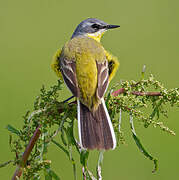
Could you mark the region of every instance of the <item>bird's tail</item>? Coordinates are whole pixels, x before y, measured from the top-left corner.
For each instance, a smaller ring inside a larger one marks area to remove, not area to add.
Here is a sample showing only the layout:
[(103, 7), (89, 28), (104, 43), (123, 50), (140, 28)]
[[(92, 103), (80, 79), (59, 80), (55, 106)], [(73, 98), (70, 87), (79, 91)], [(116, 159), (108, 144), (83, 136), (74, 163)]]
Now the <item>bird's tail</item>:
[(91, 112), (89, 109), (78, 100), (77, 99), (78, 107), (78, 127), (80, 143), (83, 148), (88, 149), (98, 149), (100, 150), (105, 149), (103, 150), (114, 149), (116, 146), (116, 140), (115, 135), (111, 121), (105, 104), (104, 99), (102, 99), (102, 103), (100, 104), (98, 108), (95, 112)]

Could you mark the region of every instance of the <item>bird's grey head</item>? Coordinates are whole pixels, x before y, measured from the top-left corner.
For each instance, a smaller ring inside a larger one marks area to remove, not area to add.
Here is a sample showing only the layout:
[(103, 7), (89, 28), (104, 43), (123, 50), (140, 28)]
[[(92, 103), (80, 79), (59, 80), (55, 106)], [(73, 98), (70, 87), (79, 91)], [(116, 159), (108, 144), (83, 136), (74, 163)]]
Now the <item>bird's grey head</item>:
[(80, 35), (84, 35), (95, 34), (99, 33), (99, 34), (104, 32), (109, 29), (120, 27), (119, 25), (111, 25), (104, 22), (100, 20), (93, 18), (89, 18), (85, 20), (80, 23), (75, 30), (72, 36), (72, 38), (73, 38)]

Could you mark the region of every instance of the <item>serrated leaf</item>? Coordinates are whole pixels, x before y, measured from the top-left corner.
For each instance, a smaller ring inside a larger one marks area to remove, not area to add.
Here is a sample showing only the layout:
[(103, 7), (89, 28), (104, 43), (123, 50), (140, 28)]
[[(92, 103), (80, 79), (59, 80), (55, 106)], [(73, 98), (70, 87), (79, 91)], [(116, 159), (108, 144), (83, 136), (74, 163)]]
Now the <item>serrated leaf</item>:
[(17, 129), (10, 125), (7, 125), (6, 127), (8, 130), (9, 131), (12, 133), (13, 133), (19, 136), (20, 134), (20, 133)]

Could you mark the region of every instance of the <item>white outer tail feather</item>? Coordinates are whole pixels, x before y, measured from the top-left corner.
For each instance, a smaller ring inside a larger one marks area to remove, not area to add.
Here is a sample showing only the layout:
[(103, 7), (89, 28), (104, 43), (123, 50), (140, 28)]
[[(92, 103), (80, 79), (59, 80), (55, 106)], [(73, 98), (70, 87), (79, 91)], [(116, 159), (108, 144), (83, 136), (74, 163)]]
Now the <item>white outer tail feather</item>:
[(78, 131), (79, 137), (80, 145), (82, 149), (85, 149), (82, 144), (81, 135), (81, 128), (80, 115), (80, 102), (78, 98), (77, 99), (77, 115), (78, 127)]
[(100, 99), (102, 100), (102, 102), (104, 109), (105, 110), (108, 122), (111, 132), (113, 141), (113, 149), (112, 147), (113, 151), (116, 147), (116, 139), (113, 127), (109, 114), (107, 109), (106, 106), (104, 99), (105, 98)]

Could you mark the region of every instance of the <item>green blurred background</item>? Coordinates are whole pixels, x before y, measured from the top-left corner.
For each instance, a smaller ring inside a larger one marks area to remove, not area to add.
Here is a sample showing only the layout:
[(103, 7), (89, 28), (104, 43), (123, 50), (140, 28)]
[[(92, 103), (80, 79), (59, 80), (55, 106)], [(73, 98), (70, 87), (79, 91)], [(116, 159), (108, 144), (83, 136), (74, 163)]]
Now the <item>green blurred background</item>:
[[(165, 84), (167, 88), (177, 87), (179, 84), (178, 78), (179, 54), (178, 46), (179, 38), (179, 1), (175, 0), (134, 0), (92, 0), (88, 1), (80, 0), (73, 1), (57, 0), (33, 0), (29, 1), (25, 0), (0, 0), (0, 83), (0, 156), (0, 163), (13, 158), (8, 143), (9, 134), (5, 128), (6, 124), (11, 124), (19, 129), (22, 125), (22, 117), (27, 110), (32, 108), (34, 99), (39, 92), (40, 87), (44, 84), (48, 87), (56, 83), (57, 79), (55, 75), (50, 68), (51, 59), (57, 48), (61, 47), (70, 37), (77, 24), (81, 21), (89, 17), (93, 17), (98, 18), (112, 24), (120, 24), (121, 28), (106, 33), (102, 40), (104, 47), (118, 57), (121, 65), (117, 75), (112, 83), (121, 79), (138, 79), (143, 65), (146, 64), (147, 68), (147, 75), (152, 73)], [(127, 144), (120, 147), (113, 151), (106, 152), (105, 154), (102, 173), (105, 180), (121, 179), (130, 180), (150, 179), (159, 180), (178, 179), (179, 175), (179, 136), (174, 137), (151, 127), (147, 129), (135, 122), (136, 130), (146, 148), (155, 156), (159, 158), (159, 171), (155, 174), (151, 173), (153, 166), (152, 162), (148, 160), (140, 153), (131, 137), (129, 129), (128, 117), (123, 117), (123, 122), (122, 127), (125, 132), (125, 136)], [(53, 168), (60, 176), (62, 180), (68, 180), (73, 178), (72, 169), (71, 164), (63, 153), (59, 151), (53, 145), (50, 147), (49, 158), (52, 160)], [(175, 108), (169, 108), (169, 119), (164, 119), (165, 123), (177, 133), (179, 129), (178, 124), (179, 111)], [(0, 179), (6, 180), (10, 179), (15, 169), (11, 164), (10, 166), (0, 169)], [(89, 163), (92, 168), (96, 164), (96, 153), (92, 152)], [(81, 180), (81, 167), (78, 163), (78, 179)], [(64, 92), (65, 98), (70, 95), (65, 87)], [(74, 157), (78, 160), (78, 156)]]

